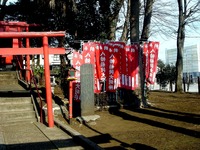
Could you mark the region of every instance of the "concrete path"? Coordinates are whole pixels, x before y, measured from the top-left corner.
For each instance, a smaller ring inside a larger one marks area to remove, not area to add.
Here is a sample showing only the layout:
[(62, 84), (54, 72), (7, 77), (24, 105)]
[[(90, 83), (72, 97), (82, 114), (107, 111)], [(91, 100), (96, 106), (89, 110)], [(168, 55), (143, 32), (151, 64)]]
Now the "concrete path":
[[(97, 150), (103, 150), (95, 143), (94, 143), (88, 139), (65, 124), (58, 120), (57, 121), (57, 126), (56, 125), (52, 128), (50, 128), (38, 122), (24, 122), (24, 121), (16, 123), (6, 123), (0, 124), (0, 150), (52, 150), (56, 149), (69, 150), (78, 150), (82, 149)], [(27, 93), (29, 94), (29, 91), (27, 91), (22, 87), (18, 84), (12, 84), (12, 85), (4, 83), (0, 83), (0, 97), (3, 96), (8, 96), (15, 95), (19, 96), (23, 95)], [(62, 130), (57, 127), (63, 127), (61, 128), (65, 130)], [(80, 146), (81, 143), (84, 146)]]
[(84, 148), (80, 146), (73, 141), (72, 137), (67, 134), (63, 131), (55, 126), (55, 127), (51, 128), (47, 127), (43, 124), (37, 122), (33, 123), (22, 122), (20, 123), (8, 124), (0, 125), (0, 150), (50, 150), (54, 149), (73, 150), (77, 150), (84, 149)]

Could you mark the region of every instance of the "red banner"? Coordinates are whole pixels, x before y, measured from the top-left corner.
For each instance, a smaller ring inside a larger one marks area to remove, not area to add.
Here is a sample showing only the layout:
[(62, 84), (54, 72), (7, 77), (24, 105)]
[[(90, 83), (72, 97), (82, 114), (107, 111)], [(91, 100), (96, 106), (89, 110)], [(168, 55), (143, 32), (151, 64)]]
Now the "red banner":
[(112, 45), (113, 47), (114, 62), (114, 88), (117, 89), (120, 84), (120, 79), (121, 65), (121, 55), (120, 57), (121, 51), (121, 43), (114, 42), (116, 43)]
[(151, 83), (149, 84), (154, 84), (155, 76), (156, 76), (157, 66), (158, 54), (159, 46), (159, 42), (149, 42), (148, 45), (149, 52), (149, 56), (148, 60), (149, 60), (148, 64), (149, 68), (146, 69), (148, 69), (148, 73), (149, 73), (147, 77), (147, 82)]
[(95, 46), (96, 48), (95, 43), (84, 43), (83, 46), (83, 53), (82, 51), (83, 59), (83, 63), (86, 64), (93, 64), (94, 66), (95, 62)]
[(92, 64), (94, 67), (94, 91), (95, 93), (99, 93), (101, 89), (100, 87), (99, 76), (99, 72), (101, 71), (98, 71), (99, 67), (100, 66), (96, 66), (99, 65), (95, 58), (96, 58), (95, 54), (97, 49), (99, 49), (99, 47), (97, 43), (93, 42), (88, 42), (90, 43), (84, 43), (83, 46), (83, 51), (82, 56), (83, 54), (83, 60), (84, 64)]
[(80, 52), (74, 51), (73, 53), (72, 64), (75, 69), (76, 69), (75, 76), (77, 79), (78, 80), (80, 80), (80, 67), (83, 63), (83, 58), (82, 54), (78, 53)]
[(126, 44), (123, 42), (111, 42), (114, 46), (114, 47), (118, 49), (118, 57), (117, 55), (118, 62), (117, 66), (119, 75), (118, 74), (117, 83), (117, 87), (121, 87), (122, 85), (121, 86), (122, 76), (122, 67), (123, 69), (122, 64), (123, 66), (122, 61), (124, 58), (122, 55), (122, 54), (124, 51)]
[(119, 71), (119, 64), (120, 60), (119, 49), (118, 47), (115, 47), (115, 45), (111, 43), (107, 44), (105, 44), (104, 47), (103, 51), (101, 52), (102, 56), (101, 58), (102, 62), (101, 62), (104, 67), (105, 64), (105, 69), (106, 85), (106, 90), (112, 92), (113, 92), (117, 89), (118, 85)]
[(101, 54), (102, 48), (103, 50), (102, 44), (98, 43), (96, 43), (95, 52), (95, 58), (96, 70), (96, 74), (98, 79), (101, 79), (102, 74), (101, 69), (101, 59), (100, 61)]
[[(89, 63), (94, 65), (94, 74), (95, 82), (94, 80), (95, 93), (99, 93), (101, 90), (100, 84), (100, 80), (105, 81), (106, 79), (106, 91), (114, 92), (118, 87), (134, 90), (138, 87), (139, 83), (138, 79), (139, 75), (138, 76), (139, 66), (139, 44), (127, 45), (127, 46), (122, 42), (111, 42), (107, 44), (104, 44), (96, 42), (92, 42), (83, 44), (83, 50), (82, 55), (79, 53), (74, 51), (73, 56), (73, 67), (80, 71), (80, 67), (82, 64)], [(158, 55), (158, 51), (159, 43), (157, 42), (150, 42), (148, 43), (144, 43), (143, 48), (143, 58), (146, 80), (153, 85), (154, 81), (156, 72)], [(80, 72), (76, 72), (76, 78), (80, 78)]]
[(114, 84), (115, 80), (114, 78), (115, 66), (115, 58), (114, 53), (113, 46), (109, 45), (108, 44), (107, 47), (105, 46), (103, 47), (105, 48), (109, 47), (108, 48), (108, 55), (106, 59), (108, 60), (108, 61), (106, 65), (106, 90), (112, 92), (116, 91), (115, 90), (115, 82)]
[(99, 93), (101, 92), (100, 79), (101, 75), (101, 71), (100, 60), (99, 61), (100, 55), (100, 49), (102, 49), (102, 47), (100, 43), (94, 43), (95, 45), (95, 53), (94, 51), (95, 57), (95, 61), (94, 68), (95, 66), (94, 71), (95, 69), (94, 76), (94, 81), (95, 79), (94, 84), (94, 91), (95, 93)]
[(143, 58), (144, 66), (144, 70), (143, 70), (145, 74), (145, 78), (147, 79), (148, 78), (149, 70), (149, 51), (148, 44), (146, 41), (143, 45)]
[(109, 57), (109, 53), (108, 49), (109, 51), (109, 46), (106, 44), (101, 44), (99, 49), (96, 54), (98, 54), (96, 57), (97, 60), (99, 60), (100, 68), (100, 78), (103, 82), (106, 78), (106, 73), (107, 75), (106, 68), (107, 65), (108, 67), (109, 59), (108, 55)]
[(133, 44), (135, 45), (131, 45), (131, 49), (130, 51), (131, 59), (130, 57), (131, 61), (132, 66), (131, 64), (131, 70), (130, 74), (131, 78), (131, 90), (134, 90), (138, 87), (139, 83), (139, 79), (138, 81), (139, 75), (139, 44)]
[(128, 81), (129, 65), (130, 65), (129, 62), (128, 52), (130, 51), (130, 46), (125, 46), (123, 50), (122, 48), (121, 59), (121, 79), (120, 77), (121, 83), (121, 87), (124, 88), (128, 88)]

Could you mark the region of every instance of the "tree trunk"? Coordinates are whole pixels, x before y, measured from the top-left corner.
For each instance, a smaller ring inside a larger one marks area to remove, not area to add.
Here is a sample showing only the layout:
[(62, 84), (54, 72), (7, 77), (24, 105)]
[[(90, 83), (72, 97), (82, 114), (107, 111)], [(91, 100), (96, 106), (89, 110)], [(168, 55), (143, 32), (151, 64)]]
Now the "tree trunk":
[(108, 17), (108, 26), (109, 24), (108, 29), (109, 27), (107, 34), (108, 32), (108, 40), (115, 40), (115, 35), (117, 24), (118, 19), (119, 15), (119, 12), (124, 2), (124, 0), (114, 0), (113, 3), (111, 3), (109, 7), (110, 7), (110, 11), (108, 16), (105, 17), (106, 18)]
[(127, 10), (125, 18), (125, 20), (122, 33), (121, 38), (120, 36), (120, 41), (127, 42), (128, 38), (129, 29), (128, 25), (130, 16), (130, 0), (128, 0), (127, 3)]
[(170, 88), (169, 88), (172, 93), (173, 90), (173, 85), (171, 80), (169, 83)]
[[(150, 31), (150, 26), (152, 14), (152, 10), (153, 4), (155, 0), (148, 0), (146, 1), (145, 10), (143, 25), (143, 28), (140, 41), (147, 41), (149, 37)], [(147, 88), (148, 90), (147, 83), (145, 80), (146, 75), (145, 74), (145, 69), (144, 62), (142, 62), (141, 67), (142, 68), (141, 75), (141, 80), (142, 96), (143, 98), (142, 99), (144, 107), (147, 107), (148, 105), (147, 100), (146, 100), (148, 96), (147, 93)], [(143, 60), (143, 47), (142, 49), (141, 60)], [(142, 72), (143, 70), (143, 74)]]
[(139, 21), (140, 5), (140, 0), (130, 0), (130, 39), (131, 43), (138, 42), (139, 42)]
[(182, 84), (183, 72), (183, 51), (184, 47), (185, 33), (185, 19), (183, 7), (183, 3), (182, 0), (176, 0), (178, 1), (179, 13), (179, 24), (178, 28), (177, 43), (177, 53), (176, 70), (177, 70), (176, 77), (176, 83), (175, 92), (183, 92)]
[(110, 31), (108, 36), (108, 40), (115, 40), (115, 34), (117, 25), (118, 15), (113, 19), (108, 19), (110, 20), (109, 23), (109, 31)]
[(141, 38), (142, 41), (147, 41), (149, 37), (150, 31), (150, 26), (152, 14), (152, 10), (153, 4), (155, 1), (156, 0), (147, 0), (145, 10), (145, 14), (143, 24), (143, 28)]

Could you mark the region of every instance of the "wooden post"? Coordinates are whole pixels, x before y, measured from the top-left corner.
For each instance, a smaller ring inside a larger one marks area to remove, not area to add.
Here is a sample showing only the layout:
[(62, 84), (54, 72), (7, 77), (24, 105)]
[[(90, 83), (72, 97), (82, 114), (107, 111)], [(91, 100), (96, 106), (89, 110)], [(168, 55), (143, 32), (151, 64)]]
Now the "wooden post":
[(69, 124), (71, 124), (71, 120), (73, 116), (72, 112), (73, 114), (73, 107), (72, 109), (73, 105), (73, 101), (71, 100), (73, 100), (72, 96), (73, 92), (73, 81), (69, 81)]
[[(30, 55), (26, 55), (26, 70), (27, 68), (26, 73), (26, 80), (30, 85)], [(30, 46), (29, 38), (26, 38), (26, 48), (29, 48)]]
[(186, 92), (186, 86), (185, 81), (185, 77), (183, 77), (183, 82), (184, 92)]
[(198, 92), (200, 95), (200, 77), (198, 77)]
[[(31, 69), (30, 64), (30, 55), (26, 55), (26, 67), (28, 71), (26, 71), (26, 75), (27, 81), (30, 85), (31, 80), (30, 82), (31, 78), (31, 74), (30, 69)], [(30, 42), (29, 38), (26, 38), (26, 48), (29, 48), (30, 46)], [(30, 31), (29, 30), (29, 27), (26, 27), (26, 32)]]

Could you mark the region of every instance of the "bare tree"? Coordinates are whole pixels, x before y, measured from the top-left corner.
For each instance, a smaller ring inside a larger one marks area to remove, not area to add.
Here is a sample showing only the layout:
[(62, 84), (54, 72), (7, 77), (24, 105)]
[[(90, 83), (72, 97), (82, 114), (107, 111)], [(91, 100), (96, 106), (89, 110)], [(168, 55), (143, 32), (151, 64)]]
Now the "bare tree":
[(130, 0), (130, 39), (131, 43), (138, 42), (139, 42), (139, 22), (140, 6), (140, 0)]
[(156, 0), (147, 0), (145, 3), (145, 11), (144, 16), (143, 27), (141, 36), (141, 40), (146, 40), (144, 41), (148, 40), (150, 33), (150, 27), (152, 15), (152, 8), (155, 1)]
[(183, 92), (182, 84), (183, 70), (183, 53), (185, 38), (185, 31), (186, 25), (188, 25), (196, 21), (200, 21), (200, 19), (199, 15), (196, 14), (199, 12), (200, 12), (200, 1), (188, 0), (177, 0), (178, 3), (179, 17), (178, 21), (179, 20), (177, 36), (177, 55), (176, 68), (177, 72), (176, 77), (176, 83), (175, 92)]
[[(139, 5), (135, 6), (130, 6), (131, 0), (126, 0), (124, 6), (122, 9), (122, 13), (119, 18), (120, 22), (124, 19), (120, 19), (125, 17), (124, 22), (123, 26), (121, 22), (120, 26), (118, 26), (117, 31), (121, 31), (121, 35), (120, 40), (122, 41), (126, 41), (130, 38), (129, 35), (131, 28), (129, 24), (132, 19), (132, 23), (134, 20), (134, 18), (131, 19), (130, 16), (131, 15), (136, 12), (135, 8), (133, 9), (134, 13), (130, 11), (130, 7), (137, 7), (137, 10), (139, 7), (139, 18), (138, 25), (137, 25), (139, 29), (137, 34), (134, 30), (132, 35), (136, 34), (142, 39), (146, 38), (147, 39), (152, 36), (156, 36), (158, 35), (164, 37), (162, 38), (172, 37), (172, 35), (175, 39), (176, 28), (177, 30), (177, 23), (174, 21), (178, 15), (174, 13), (175, 6), (172, 2), (166, 1), (165, 1), (145, 0), (140, 1)], [(136, 5), (135, 1), (133, 0), (132, 4), (133, 3)], [(127, 7), (126, 10), (124, 7)]]
[[(109, 13), (103, 13), (104, 17), (105, 18), (106, 18), (107, 25), (108, 29), (107, 27), (108, 37), (107, 35), (108, 40), (115, 40), (116, 35), (115, 37), (115, 35), (117, 26), (118, 16), (119, 18), (119, 12), (124, 3), (124, 0), (113, 0), (112, 2), (106, 1), (104, 1), (100, 2), (100, 5), (103, 9), (103, 5), (105, 2), (105, 5), (109, 6), (109, 10), (108, 8), (107, 11)], [(110, 3), (109, 4), (109, 5), (106, 4)]]
[(177, 17), (178, 17), (177, 12), (177, 8), (176, 3), (169, 0), (170, 1), (160, 1), (156, 0), (154, 3), (154, 5), (152, 11), (152, 17), (151, 21), (150, 34), (149, 36), (154, 36), (152, 37), (159, 36), (164, 39), (172, 38), (176, 39), (176, 36), (178, 24)]
[(120, 41), (122, 41), (126, 43), (128, 41), (129, 33), (130, 29), (129, 31), (129, 25), (130, 11), (130, 0), (127, 0), (125, 4), (127, 6), (126, 9), (127, 7), (126, 14), (123, 16), (125, 19), (123, 26), (122, 35), (121, 33)]

